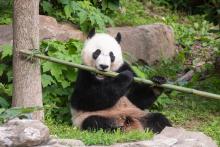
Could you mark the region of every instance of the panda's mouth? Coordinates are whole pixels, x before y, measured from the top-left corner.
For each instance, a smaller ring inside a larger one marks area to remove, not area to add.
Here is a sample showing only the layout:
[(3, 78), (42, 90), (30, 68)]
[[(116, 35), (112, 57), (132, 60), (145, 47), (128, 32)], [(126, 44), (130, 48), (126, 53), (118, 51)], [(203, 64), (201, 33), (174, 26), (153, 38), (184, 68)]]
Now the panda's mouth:
[[(96, 78), (100, 80), (104, 79), (106, 77), (104, 75), (97, 73), (95, 73)], [(102, 72), (106, 72), (108, 71), (97, 69)]]
[(100, 74), (96, 74), (96, 78), (100, 80), (104, 79), (105, 77), (104, 76)]

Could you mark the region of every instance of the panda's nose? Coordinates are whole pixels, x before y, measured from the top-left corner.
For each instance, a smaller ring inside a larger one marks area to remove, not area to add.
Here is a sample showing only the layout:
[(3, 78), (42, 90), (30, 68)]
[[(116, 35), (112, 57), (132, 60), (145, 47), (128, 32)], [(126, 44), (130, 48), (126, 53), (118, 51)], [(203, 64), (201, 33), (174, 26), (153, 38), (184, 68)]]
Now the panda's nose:
[(109, 67), (108, 65), (100, 64), (100, 66), (102, 69), (103, 70), (104, 70)]

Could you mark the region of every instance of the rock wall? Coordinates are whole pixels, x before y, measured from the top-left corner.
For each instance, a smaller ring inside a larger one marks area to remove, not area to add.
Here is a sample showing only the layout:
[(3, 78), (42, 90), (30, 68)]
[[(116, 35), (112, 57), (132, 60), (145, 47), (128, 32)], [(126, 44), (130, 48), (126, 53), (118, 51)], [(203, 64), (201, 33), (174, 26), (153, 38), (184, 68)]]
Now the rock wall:
[[(18, 119), (14, 119), (5, 124), (0, 127), (0, 147), (33, 147), (31, 146), (40, 147), (77, 147), (75, 146), (85, 147), (84, 143), (79, 140), (69, 139), (54, 139), (49, 136), (49, 129), (42, 122), (35, 120), (30, 120), (24, 119), (22, 120)], [(107, 147), (217, 147), (217, 144), (209, 137), (200, 132), (195, 132), (187, 131), (181, 128), (166, 127), (161, 133), (154, 136), (152, 140), (148, 140), (135, 142), (115, 144)]]

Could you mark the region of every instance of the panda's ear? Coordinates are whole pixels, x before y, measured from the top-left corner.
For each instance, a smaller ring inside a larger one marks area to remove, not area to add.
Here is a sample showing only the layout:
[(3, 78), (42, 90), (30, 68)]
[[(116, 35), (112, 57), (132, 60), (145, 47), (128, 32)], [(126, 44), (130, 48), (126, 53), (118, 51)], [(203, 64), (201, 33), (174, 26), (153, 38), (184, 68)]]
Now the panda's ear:
[(88, 39), (92, 38), (95, 34), (95, 28), (92, 28), (89, 32), (87, 38)]
[(115, 38), (118, 43), (120, 44), (121, 40), (121, 34), (122, 33), (118, 32)]

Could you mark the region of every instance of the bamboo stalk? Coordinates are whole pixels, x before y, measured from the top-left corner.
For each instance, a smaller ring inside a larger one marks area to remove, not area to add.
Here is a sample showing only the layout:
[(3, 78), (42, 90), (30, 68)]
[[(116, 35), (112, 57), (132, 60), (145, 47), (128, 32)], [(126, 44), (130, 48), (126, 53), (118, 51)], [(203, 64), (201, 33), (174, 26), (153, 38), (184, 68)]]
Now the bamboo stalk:
[[(60, 64), (66, 65), (68, 66), (77, 68), (85, 70), (99, 74), (107, 76), (114, 77), (118, 75), (118, 73), (114, 72), (103, 72), (95, 69), (95, 68), (87, 66), (74, 63), (65, 61), (52, 57), (42, 55), (38, 54), (34, 54), (31, 52), (29, 52), (21, 50), (20, 53), (24, 54), (23, 55), (36, 57), (37, 58), (49, 61)], [(170, 89), (186, 93), (193, 94), (200, 96), (209, 98), (218, 99), (220, 100), (220, 95), (215, 94), (207, 92), (194, 89), (190, 88), (183, 87), (170, 84), (162, 84), (160, 85), (156, 85), (156, 86)], [(152, 81), (144, 79), (138, 78), (139, 77), (134, 77), (134, 81), (140, 83), (144, 83), (150, 85), (155, 85)]]

